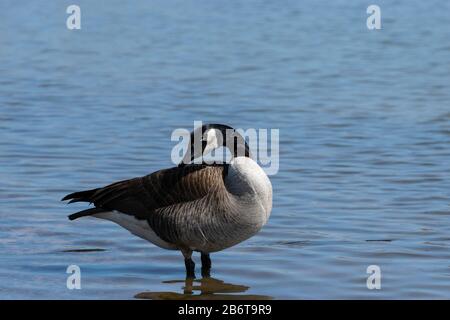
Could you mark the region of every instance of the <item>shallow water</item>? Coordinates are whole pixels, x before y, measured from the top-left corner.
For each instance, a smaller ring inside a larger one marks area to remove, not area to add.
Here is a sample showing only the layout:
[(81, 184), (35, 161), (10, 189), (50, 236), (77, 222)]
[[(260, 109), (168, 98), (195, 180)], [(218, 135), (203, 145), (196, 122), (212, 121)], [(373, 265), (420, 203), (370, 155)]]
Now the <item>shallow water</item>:
[[(450, 30), (449, 1), (377, 1), (382, 11), (382, 31), (369, 31), (366, 27), (366, 1), (309, 1), (265, 2), (250, 1), (134, 1), (128, 5), (118, 1), (77, 1), (82, 10), (82, 30), (69, 32), (65, 26), (66, 2), (46, 1), (20, 4), (16, 1), (1, 1), (0, 11), (0, 298), (126, 299), (141, 298), (183, 298), (186, 293), (209, 299), (231, 294), (241, 298), (450, 298)], [(171, 132), (177, 127), (192, 128), (194, 120), (225, 123), (242, 128), (280, 128), (280, 171), (270, 178), (275, 192), (271, 219), (261, 233), (240, 245), (213, 255), (213, 282), (183, 283), (184, 266), (180, 253), (161, 250), (109, 222), (88, 218), (70, 222), (65, 216), (85, 207), (78, 205), (67, 206), (59, 201), (65, 194), (145, 174), (170, 166)], [(81, 267), (81, 290), (66, 289), (66, 268), (73, 263)], [(367, 290), (367, 266), (381, 266), (381, 290)]]

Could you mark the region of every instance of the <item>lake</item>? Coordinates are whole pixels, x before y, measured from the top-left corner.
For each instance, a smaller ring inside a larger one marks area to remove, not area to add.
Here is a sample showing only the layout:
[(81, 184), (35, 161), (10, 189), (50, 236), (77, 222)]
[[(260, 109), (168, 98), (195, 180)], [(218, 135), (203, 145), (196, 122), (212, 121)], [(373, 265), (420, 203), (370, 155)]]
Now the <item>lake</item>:
[[(0, 5), (0, 299), (134, 299), (231, 298), (280, 299), (425, 299), (450, 298), (450, 1), (376, 1), (381, 9), (381, 30), (368, 30), (366, 25), (368, 1), (210, 1), (86, 1), (46, 1), (22, 3), (4, 0)], [(212, 255), (214, 279), (184, 283), (184, 263), (180, 252), (161, 250), (112, 223), (91, 218), (69, 221), (67, 215), (87, 207), (81, 204), (68, 206), (59, 200), (67, 193), (97, 187), (172, 166), (170, 155), (175, 143), (169, 138), (176, 128), (192, 129), (194, 120), (223, 123), (239, 128), (280, 129), (279, 172), (270, 177), (273, 187), (273, 209), (269, 222), (258, 235), (234, 247)], [(74, 2), (81, 7), (81, 30), (66, 29), (67, 7)], [(78, 265), (81, 270), (81, 290), (69, 290), (66, 285), (68, 265)], [(368, 266), (377, 265), (381, 272), (381, 289), (367, 289)]]

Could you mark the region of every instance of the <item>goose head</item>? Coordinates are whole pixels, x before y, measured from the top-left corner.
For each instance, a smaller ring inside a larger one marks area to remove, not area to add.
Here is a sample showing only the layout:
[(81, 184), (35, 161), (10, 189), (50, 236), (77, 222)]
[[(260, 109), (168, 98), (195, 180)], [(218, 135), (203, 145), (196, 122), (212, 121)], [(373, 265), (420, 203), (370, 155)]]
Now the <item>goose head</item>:
[(252, 158), (249, 146), (242, 135), (233, 128), (227, 125), (221, 124), (205, 124), (191, 132), (190, 137), (189, 146), (184, 156), (180, 166), (187, 164), (200, 157), (206, 155), (211, 152), (211, 151), (220, 147), (224, 147), (228, 148), (231, 154), (232, 158), (241, 157), (245, 157)]

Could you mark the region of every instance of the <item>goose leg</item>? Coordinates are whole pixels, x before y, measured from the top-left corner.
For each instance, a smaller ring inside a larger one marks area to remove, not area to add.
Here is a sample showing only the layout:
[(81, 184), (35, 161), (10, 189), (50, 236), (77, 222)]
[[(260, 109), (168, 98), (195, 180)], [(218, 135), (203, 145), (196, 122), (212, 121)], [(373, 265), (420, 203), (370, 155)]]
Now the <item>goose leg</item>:
[(195, 279), (195, 264), (193, 260), (192, 259), (192, 250), (182, 250), (182, 254), (183, 254), (185, 260), (186, 274), (186, 278), (190, 278)]
[(210, 277), (211, 263), (210, 255), (207, 253), (203, 253), (202, 251), (201, 255), (202, 269), (201, 268), (202, 276), (202, 277), (206, 278)]
[(192, 295), (193, 293), (193, 283), (194, 279), (192, 278), (186, 278), (185, 283), (184, 292), (182, 292), (186, 295)]

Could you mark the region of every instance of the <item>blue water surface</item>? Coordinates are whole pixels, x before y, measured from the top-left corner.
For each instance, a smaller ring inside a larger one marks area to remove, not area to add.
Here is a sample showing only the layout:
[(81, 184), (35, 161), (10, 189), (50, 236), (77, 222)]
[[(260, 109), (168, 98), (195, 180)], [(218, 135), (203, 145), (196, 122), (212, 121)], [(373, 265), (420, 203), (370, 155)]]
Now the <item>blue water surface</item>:
[[(180, 253), (159, 249), (109, 222), (88, 218), (70, 222), (66, 215), (86, 207), (82, 205), (67, 206), (59, 201), (65, 194), (145, 174), (173, 165), (169, 156), (175, 143), (169, 139), (175, 128), (193, 128), (193, 120), (224, 123), (241, 128), (269, 128), (280, 129), (280, 169), (271, 179), (274, 192), (273, 210), (269, 223), (258, 235), (237, 246), (213, 255), (213, 276), (229, 290), (217, 288), (216, 293), (231, 292), (235, 297), (288, 298), (436, 299), (450, 296), (450, 1), (378, 0), (382, 16), (382, 29), (370, 31), (366, 26), (368, 1), (208, 1), (204, 0), (130, 1), (0, 1), (0, 299), (130, 299), (145, 292), (149, 298), (167, 291), (165, 297), (184, 297), (184, 264)], [(76, 2), (81, 8), (81, 30), (66, 29), (66, 7)], [(66, 289), (67, 267), (74, 264), (81, 268), (81, 290)], [(369, 290), (366, 285), (368, 265), (381, 267), (381, 290)]]

